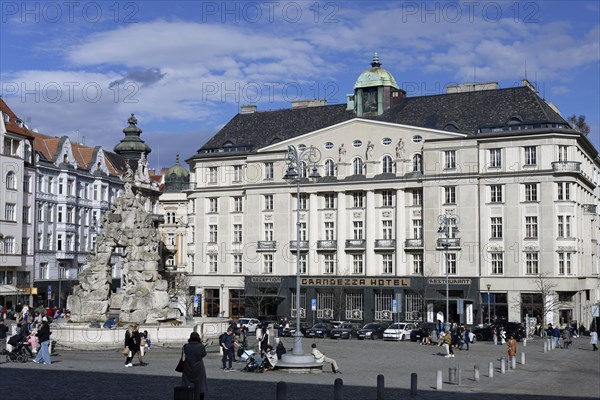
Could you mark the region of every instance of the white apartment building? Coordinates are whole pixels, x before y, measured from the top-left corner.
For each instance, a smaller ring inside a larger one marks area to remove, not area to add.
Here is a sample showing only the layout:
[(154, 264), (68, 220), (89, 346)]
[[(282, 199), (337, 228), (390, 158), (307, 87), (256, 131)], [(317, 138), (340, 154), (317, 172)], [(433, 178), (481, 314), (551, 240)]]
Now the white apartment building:
[(34, 215), (35, 169), (33, 165), (33, 139), (32, 132), (25, 124), (7, 105), (0, 97), (0, 172), (2, 179), (0, 187), (0, 304), (10, 307), (18, 302), (29, 302), (32, 291), (32, 276), (31, 271), (33, 263), (34, 245), (32, 240), (34, 229)]

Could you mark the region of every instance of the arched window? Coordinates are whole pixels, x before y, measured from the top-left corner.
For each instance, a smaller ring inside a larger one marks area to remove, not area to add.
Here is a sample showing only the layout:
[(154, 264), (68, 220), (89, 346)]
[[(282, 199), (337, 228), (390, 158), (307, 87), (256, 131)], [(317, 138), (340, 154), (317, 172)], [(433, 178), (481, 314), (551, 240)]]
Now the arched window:
[(6, 176), (6, 188), (15, 190), (17, 189), (16, 184), (16, 177), (14, 172), (10, 170)]
[(391, 156), (387, 155), (385, 156), (384, 156), (382, 164), (383, 169), (383, 173), (393, 173), (394, 171), (394, 164)]
[(422, 158), (421, 154), (415, 154), (413, 157), (413, 172), (422, 172)]
[(304, 161), (301, 162), (300, 177), (303, 178), (307, 178), (308, 176), (308, 166), (306, 162)]
[(335, 164), (333, 160), (331, 159), (329, 159), (325, 161), (325, 176), (335, 176)]
[(363, 160), (359, 157), (357, 157), (353, 159), (353, 174), (356, 175), (362, 175), (363, 173)]
[(65, 153), (63, 156), (63, 163), (68, 164), (68, 155)]

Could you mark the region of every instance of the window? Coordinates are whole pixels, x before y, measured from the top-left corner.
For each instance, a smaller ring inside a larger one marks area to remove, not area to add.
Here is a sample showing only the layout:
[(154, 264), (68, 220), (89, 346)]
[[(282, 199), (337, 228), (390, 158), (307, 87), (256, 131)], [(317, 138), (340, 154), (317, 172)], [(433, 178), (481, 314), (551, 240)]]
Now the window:
[(29, 193), (31, 193), (32, 192), (31, 187), (31, 175), (25, 174), (23, 178), (23, 188), (24, 192)]
[(59, 178), (58, 189), (58, 194), (61, 195), (63, 194), (64, 190), (64, 180), (63, 178)]
[(558, 189), (557, 198), (559, 200), (570, 200), (570, 183), (568, 182), (558, 182), (557, 185), (557, 191)]
[(4, 254), (14, 254), (15, 252), (15, 241), (14, 237), (8, 236), (4, 238)]
[(67, 180), (67, 195), (69, 196), (73, 196), (74, 194), (74, 180)]
[(234, 206), (233, 207), (234, 212), (242, 212), (243, 210), (243, 204), (242, 197), (233, 197)]
[(54, 222), (54, 205), (50, 204), (48, 204), (47, 211), (47, 218), (46, 218), (48, 222)]
[(392, 221), (390, 220), (383, 220), (382, 223), (382, 229), (383, 239), (388, 240), (393, 238), (392, 227)]
[(558, 161), (560, 162), (564, 162), (568, 161), (568, 146), (560, 145), (558, 147)]
[(5, 214), (4, 218), (7, 222), (8, 221), (16, 222), (16, 215), (15, 211), (16, 205), (12, 203), (6, 203), (5, 206)]
[(6, 178), (6, 189), (16, 190), (17, 189), (16, 182), (16, 176), (14, 172), (11, 171), (7, 173)]
[(537, 163), (537, 150), (535, 146), (528, 146), (524, 148), (525, 161), (525, 165), (536, 165)]
[(208, 255), (209, 273), (217, 273), (217, 255), (213, 254), (209, 254), (211, 255)]
[(393, 274), (393, 255), (391, 254), (384, 254), (382, 257), (382, 273), (385, 274)]
[(526, 216), (525, 219), (525, 228), (526, 238), (537, 238), (538, 236), (538, 220), (537, 216)]
[(413, 234), (413, 238), (416, 239), (421, 239), (422, 237), (422, 219), (414, 219), (412, 220)]
[(571, 222), (572, 218), (570, 215), (564, 216), (560, 215), (562, 216), (558, 216), (558, 237), (561, 238), (570, 238), (571, 236)]
[(526, 274), (529, 275), (533, 275), (538, 274), (539, 269), (538, 268), (538, 253), (536, 252), (526, 252), (525, 254)]
[(56, 250), (59, 251), (63, 251), (63, 235), (61, 234), (57, 234), (56, 246)]
[(61, 223), (62, 221), (63, 223), (63, 206), (60, 206), (59, 204), (58, 209), (57, 218), (57, 222)]
[(49, 270), (48, 263), (40, 263), (38, 269), (38, 279), (40, 279), (44, 280), (49, 279)]
[(492, 217), (491, 220), (491, 237), (495, 239), (501, 238), (503, 237), (502, 232), (502, 218), (500, 217)]
[(175, 222), (175, 212), (167, 212), (166, 215), (166, 223), (169, 224), (174, 224)]
[(392, 143), (392, 139), (388, 137), (382, 139), (382, 144), (386, 146), (391, 144)]
[(422, 157), (420, 154), (416, 154), (413, 156), (412, 163), (412, 171), (415, 172), (422, 172)]
[(490, 201), (493, 203), (499, 203), (503, 202), (503, 186), (501, 185), (491, 185), (490, 188)]
[(353, 274), (363, 274), (364, 264), (363, 258), (363, 254), (354, 254), (353, 257)]
[(273, 255), (271, 254), (263, 254), (263, 273), (268, 274), (272, 273), (273, 271)]
[(455, 169), (456, 167), (456, 151), (454, 150), (446, 150), (448, 151), (444, 151), (444, 168), (447, 169)]
[(274, 166), (273, 162), (266, 162), (264, 165), (265, 175), (265, 179), (273, 179), (274, 175)]
[(332, 149), (334, 146), (335, 145), (331, 142), (327, 142), (324, 144), (324, 148), (328, 150)]
[(415, 206), (420, 206), (422, 205), (423, 193), (421, 189), (416, 189), (412, 190), (412, 205)]
[(46, 192), (52, 194), (54, 194), (53, 189), (54, 191), (54, 182), (53, 177), (48, 177), (47, 184), (47, 188)]
[(382, 206), (387, 207), (392, 207), (393, 205), (393, 199), (394, 195), (393, 191), (383, 191), (382, 194)]
[(561, 275), (572, 275), (572, 270), (571, 257), (572, 253), (560, 252), (558, 254), (559, 265), (559, 269), (558, 274)]
[(446, 263), (447, 271), (448, 275), (456, 275), (457, 273), (457, 260), (456, 253), (447, 253), (446, 258)]
[(538, 196), (537, 183), (532, 183), (534, 184), (525, 184), (525, 201), (528, 202), (534, 202), (538, 201)]
[(325, 254), (324, 257), (324, 273), (327, 274), (333, 274), (335, 271), (335, 266), (334, 255), (332, 254)]
[(421, 275), (423, 272), (423, 255), (421, 254), (415, 254), (412, 256), (413, 262), (413, 268), (412, 273)]
[(308, 165), (305, 161), (301, 161), (300, 165), (300, 169), (299, 174), (300, 172), (300, 178), (308, 178), (309, 175), (308, 170)]
[(217, 183), (218, 169), (217, 167), (208, 167), (207, 170), (207, 181), (209, 184), (213, 184)]
[(491, 274), (494, 275), (502, 275), (503, 273), (503, 253), (499, 252), (493, 252), (495, 253), (490, 253), (491, 259)]
[(243, 262), (242, 255), (240, 254), (234, 254), (233, 257), (233, 273), (237, 273), (238, 274), (243, 272)]
[(309, 208), (307, 207), (308, 201), (308, 196), (305, 194), (300, 194), (299, 201), (300, 209), (302, 210), (306, 210)]
[(356, 240), (362, 240), (363, 238), (363, 222), (361, 221), (353, 221), (353, 238)]
[(74, 211), (73, 207), (67, 207), (66, 218), (66, 222), (70, 224), (73, 224), (74, 222)]
[(302, 241), (307, 241), (307, 226), (306, 222), (301, 222), (298, 227), (299, 231), (299, 240)]
[(175, 246), (175, 234), (173, 233), (168, 233), (167, 238), (167, 246)]
[(99, 185), (94, 185), (93, 190), (93, 200), (99, 200)]
[(300, 273), (302, 274), (306, 274), (307, 272), (307, 254), (303, 253), (305, 254), (300, 254), (299, 263)]
[(65, 250), (68, 251), (73, 251), (74, 239), (73, 241), (74, 237), (73, 234), (68, 234), (66, 235)]
[(362, 146), (362, 141), (360, 140), (354, 140), (352, 144), (352, 145), (354, 148), (358, 148)]
[(489, 152), (489, 166), (492, 168), (500, 168), (502, 163), (501, 154), (501, 149), (490, 149)]
[(444, 187), (444, 204), (455, 204), (456, 202), (456, 188), (453, 186), (449, 187)]
[(37, 213), (37, 219), (39, 222), (43, 222), (44, 220), (44, 205), (42, 204), (38, 204)]
[(208, 212), (211, 213), (217, 213), (218, 211), (218, 198), (209, 198), (209, 208)]
[(333, 160), (329, 159), (325, 161), (325, 176), (335, 176), (335, 164)]
[(336, 194), (334, 193), (325, 193), (324, 197), (325, 201), (325, 208), (328, 209), (334, 209), (336, 206)]
[(236, 243), (241, 243), (242, 241), (242, 225), (240, 224), (234, 224), (233, 227), (233, 242)]
[(240, 182), (242, 181), (243, 171), (243, 166), (241, 165), (234, 165), (233, 168), (234, 171), (233, 182)]
[(363, 208), (364, 206), (364, 193), (362, 192), (353, 192), (353, 207), (356, 208)]
[(209, 226), (209, 242), (213, 242), (213, 243), (217, 242), (218, 237), (217, 236), (218, 233), (217, 226), (218, 225), (212, 224), (210, 225)]
[(383, 157), (382, 164), (383, 169), (382, 172), (385, 173), (393, 173), (394, 171), (394, 163), (392, 157), (388, 155), (387, 155)]
[(273, 241), (273, 223), (265, 223), (264, 226), (264, 240), (267, 241)]
[(354, 158), (352, 163), (353, 167), (353, 174), (356, 175), (362, 175), (363, 173), (363, 162), (361, 158), (357, 157), (355, 158)]
[(412, 137), (413, 144), (414, 143), (419, 143), (423, 141), (423, 139), (421, 135), (416, 135)]
[(334, 222), (328, 221), (329, 222), (325, 222), (325, 240), (335, 240)]
[(264, 195), (264, 210), (273, 210), (273, 195)]

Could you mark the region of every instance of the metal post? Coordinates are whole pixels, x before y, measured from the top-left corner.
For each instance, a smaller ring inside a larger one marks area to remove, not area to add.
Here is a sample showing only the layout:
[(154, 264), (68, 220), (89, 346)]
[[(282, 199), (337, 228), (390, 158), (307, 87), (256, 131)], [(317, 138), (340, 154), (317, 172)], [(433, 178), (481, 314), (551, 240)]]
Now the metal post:
[(436, 383), (436, 390), (442, 390), (443, 381), (442, 370), (437, 370)]
[(521, 352), (521, 364), (524, 365), (525, 365), (525, 352)]
[(511, 369), (516, 369), (516, 356), (511, 356)]
[(451, 367), (451, 368), (448, 369), (449, 377), (449, 379), (448, 379), (450, 383), (456, 383), (456, 368)]
[(384, 375), (380, 374), (378, 375), (377, 376), (377, 400), (384, 400), (385, 384)]
[(480, 366), (476, 365), (474, 367), (474, 379), (475, 381), (479, 381), (480, 379), (480, 374), (479, 367)]
[(487, 284), (488, 309), (488, 324), (492, 323), (491, 322), (491, 303), (490, 294), (491, 284)]
[(417, 382), (418, 384), (417, 377), (417, 373), (411, 373), (411, 390), (410, 388), (411, 395), (417, 395), (418, 393), (418, 387)]
[(280, 381), (277, 383), (276, 390), (276, 400), (287, 400), (287, 386), (286, 382)]
[(343, 400), (343, 381), (341, 378), (337, 378), (334, 382), (334, 400)]
[[(294, 344), (292, 353), (298, 355), (303, 355), (304, 353), (302, 346), (302, 334), (300, 328), (300, 298), (301, 300), (300, 291), (300, 171), (301, 165), (298, 160), (296, 160), (297, 169), (297, 175), (296, 179), (297, 189), (297, 198), (296, 205), (297, 209), (296, 214), (296, 259), (296, 313), (296, 330), (294, 333)], [(296, 154), (296, 158), (297, 159), (297, 153)]]
[(493, 362), (489, 362), (488, 375), (489, 378), (493, 378), (493, 374), (494, 370)]
[(462, 375), (460, 366), (458, 366), (457, 369), (457, 383), (460, 387), (462, 384)]
[(504, 374), (506, 373), (506, 364), (505, 357), (501, 357), (500, 361), (501, 373)]

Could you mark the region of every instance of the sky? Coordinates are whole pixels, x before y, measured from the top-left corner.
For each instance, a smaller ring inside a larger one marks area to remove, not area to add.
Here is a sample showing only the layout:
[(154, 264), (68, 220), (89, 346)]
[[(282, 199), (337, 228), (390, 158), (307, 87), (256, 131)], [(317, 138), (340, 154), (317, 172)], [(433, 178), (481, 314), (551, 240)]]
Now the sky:
[(153, 150), (148, 158), (151, 168), (174, 166), (176, 153), (184, 160), (193, 156), (206, 141), (236, 115), (241, 105), (254, 104), (261, 111), (288, 108), (293, 100), (323, 98), (330, 104), (344, 103), (359, 74), (368, 67), (376, 51), (384, 68), (390, 71), (408, 96), (442, 94), (446, 85), (470, 82), (497, 82), (501, 88), (518, 86), (524, 76), (537, 86), (540, 96), (557, 106), (564, 117), (583, 114), (591, 128), (590, 141), (600, 149), (600, 5), (599, 1), (353, 1), (40, 1), (36, 2), (0, 1), (0, 95), (30, 127), (50, 136), (67, 136), (88, 146), (102, 146), (110, 151), (124, 136), (122, 131), (131, 112), (136, 115), (143, 139)]

